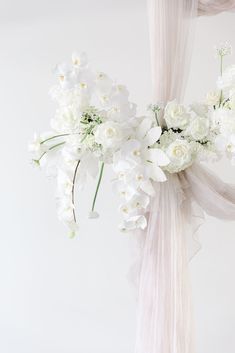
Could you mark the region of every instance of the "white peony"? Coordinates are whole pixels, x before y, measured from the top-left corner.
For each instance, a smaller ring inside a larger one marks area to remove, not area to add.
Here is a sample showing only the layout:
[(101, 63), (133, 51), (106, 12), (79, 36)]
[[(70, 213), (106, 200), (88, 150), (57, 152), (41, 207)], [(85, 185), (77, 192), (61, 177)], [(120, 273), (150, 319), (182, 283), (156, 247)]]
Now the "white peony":
[(199, 141), (200, 141), (207, 137), (209, 132), (209, 121), (207, 118), (199, 117), (195, 117), (190, 124), (188, 131), (188, 132), (193, 139)]
[(183, 105), (179, 104), (178, 104), (176, 100), (175, 100), (168, 103), (165, 109), (165, 113), (164, 117), (168, 128), (179, 129), (185, 129), (188, 124), (189, 120), (189, 115), (186, 111), (185, 107)]
[(192, 149), (190, 143), (185, 140), (179, 139), (177, 139), (169, 145), (166, 151), (167, 154), (170, 160), (170, 164), (165, 168), (171, 173), (178, 172), (185, 169), (191, 165), (193, 161), (192, 154)]
[(101, 124), (96, 128), (95, 135), (95, 142), (99, 144), (101, 144), (104, 149), (114, 149), (120, 146), (123, 142), (126, 134), (124, 129), (121, 124), (112, 121), (108, 121), (106, 122)]
[(216, 106), (220, 103), (221, 93), (221, 92), (217, 90), (218, 91), (213, 91), (209, 92), (206, 96), (206, 104), (210, 106)]

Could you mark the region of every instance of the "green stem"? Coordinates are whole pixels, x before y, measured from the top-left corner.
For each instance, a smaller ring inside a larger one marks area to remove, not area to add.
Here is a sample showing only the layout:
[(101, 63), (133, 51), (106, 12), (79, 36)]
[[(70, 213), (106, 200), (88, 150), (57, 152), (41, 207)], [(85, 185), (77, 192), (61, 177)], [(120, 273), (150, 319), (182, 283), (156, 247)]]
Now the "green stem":
[(74, 198), (75, 200), (74, 194), (75, 196), (75, 184), (76, 180), (77, 172), (80, 162), (80, 160), (78, 160), (78, 161), (75, 168), (74, 173), (72, 185), (72, 196), (73, 212), (73, 216), (75, 224), (76, 222), (76, 216), (75, 207), (74, 202), (75, 202)]
[(59, 143), (50, 147), (49, 150), (53, 150), (53, 149), (65, 144), (65, 140), (64, 142)]
[(103, 174), (104, 166), (104, 162), (102, 162), (99, 176), (97, 184), (95, 193), (92, 205), (92, 212), (94, 211), (96, 202), (97, 196), (100, 186)]
[(67, 133), (65, 134), (55, 135), (40, 142), (40, 144), (43, 144), (53, 139), (66, 136), (71, 135)]
[(34, 161), (35, 162), (39, 164), (40, 160), (44, 157), (43, 156), (47, 154), (48, 152), (49, 151), (53, 150), (53, 149), (65, 144), (67, 142), (62, 142), (60, 143), (59, 143), (50, 147), (48, 150), (48, 151), (44, 151), (40, 157), (36, 160), (35, 158)]

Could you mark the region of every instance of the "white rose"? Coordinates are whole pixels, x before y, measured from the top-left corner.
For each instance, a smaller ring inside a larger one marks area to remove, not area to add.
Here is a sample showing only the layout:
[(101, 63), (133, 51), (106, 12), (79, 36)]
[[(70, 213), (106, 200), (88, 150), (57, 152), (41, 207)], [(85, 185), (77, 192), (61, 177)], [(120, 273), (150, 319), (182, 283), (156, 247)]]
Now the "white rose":
[(192, 137), (194, 140), (198, 140), (200, 141), (204, 139), (208, 134), (209, 132), (209, 120), (205, 118), (200, 117), (196, 117), (191, 123), (189, 129), (189, 133)]
[(168, 128), (180, 129), (184, 129), (187, 125), (189, 121), (189, 113), (188, 115), (184, 106), (179, 104), (175, 100), (168, 103), (165, 109), (165, 115), (164, 117)]
[(170, 160), (170, 164), (168, 165), (166, 169), (171, 173), (178, 172), (185, 169), (186, 168), (191, 165), (193, 161), (192, 154), (191, 146), (190, 145), (186, 140), (177, 139), (169, 145), (166, 151), (167, 154)]
[(211, 106), (215, 106), (219, 104), (220, 102), (221, 93), (218, 91), (213, 91), (209, 92), (206, 96), (206, 101), (207, 105)]
[(100, 144), (105, 148), (117, 148), (122, 142), (123, 144), (123, 139), (125, 135), (124, 130), (121, 125), (115, 122), (109, 121), (98, 126), (95, 132), (95, 141), (99, 144)]

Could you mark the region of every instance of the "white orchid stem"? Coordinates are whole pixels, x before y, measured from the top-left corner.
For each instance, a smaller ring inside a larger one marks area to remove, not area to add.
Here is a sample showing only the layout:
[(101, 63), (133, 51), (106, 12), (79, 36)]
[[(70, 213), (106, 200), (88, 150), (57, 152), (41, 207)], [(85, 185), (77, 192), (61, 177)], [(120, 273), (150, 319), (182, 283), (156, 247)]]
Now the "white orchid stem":
[(55, 135), (40, 142), (40, 144), (43, 144), (53, 139), (66, 136), (71, 135), (67, 133), (65, 134), (63, 134)]
[(103, 174), (104, 166), (104, 162), (102, 162), (99, 176), (96, 189), (92, 205), (92, 212), (94, 211), (97, 197), (101, 182)]
[(76, 224), (76, 219), (75, 204), (75, 187), (77, 172), (80, 162), (80, 160), (78, 160), (78, 161), (75, 168), (73, 177), (72, 186), (72, 199), (73, 211), (73, 215), (74, 221)]
[(48, 151), (47, 151), (43, 152), (41, 156), (36, 160), (33, 161), (36, 162), (39, 164), (40, 161), (43, 157), (44, 156), (50, 151), (56, 148), (65, 144), (66, 142), (64, 141), (62, 142), (57, 144), (50, 147), (48, 150)]

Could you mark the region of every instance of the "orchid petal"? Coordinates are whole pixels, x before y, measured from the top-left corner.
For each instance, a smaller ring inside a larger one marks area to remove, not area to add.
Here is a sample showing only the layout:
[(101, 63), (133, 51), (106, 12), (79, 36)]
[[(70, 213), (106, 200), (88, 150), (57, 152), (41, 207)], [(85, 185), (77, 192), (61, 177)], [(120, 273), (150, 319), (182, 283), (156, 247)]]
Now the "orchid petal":
[(148, 149), (147, 154), (149, 162), (150, 161), (158, 165), (159, 166), (165, 166), (169, 164), (170, 162), (169, 158), (168, 157), (165, 152), (158, 148), (151, 148), (153, 149)]
[(140, 138), (138, 139), (142, 140), (150, 129), (152, 125), (152, 119), (149, 118), (145, 118), (140, 124), (137, 130), (137, 138)]
[(158, 141), (161, 135), (162, 131), (161, 127), (157, 126), (158, 127), (151, 128), (148, 132), (145, 138), (144, 139), (144, 145), (149, 146), (151, 146)]
[(150, 177), (155, 181), (159, 182), (163, 182), (167, 180), (166, 176), (162, 169), (159, 167), (154, 163), (152, 164), (151, 165), (149, 171)]
[(142, 181), (140, 184), (140, 186), (141, 190), (142, 190), (147, 194), (151, 196), (154, 196), (155, 195), (155, 191), (153, 187), (152, 182), (149, 180), (144, 180), (146, 181)]

